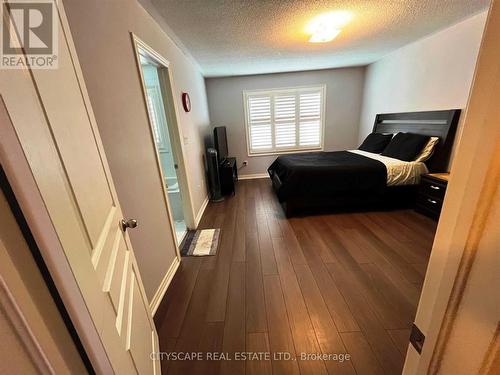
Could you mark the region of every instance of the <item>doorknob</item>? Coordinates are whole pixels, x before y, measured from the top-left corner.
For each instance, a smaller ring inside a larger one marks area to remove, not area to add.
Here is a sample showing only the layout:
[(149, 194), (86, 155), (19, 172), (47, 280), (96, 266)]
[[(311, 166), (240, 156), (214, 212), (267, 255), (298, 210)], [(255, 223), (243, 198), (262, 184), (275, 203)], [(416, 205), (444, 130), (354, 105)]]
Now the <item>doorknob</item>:
[(122, 231), (125, 232), (128, 228), (132, 229), (138, 226), (137, 221), (136, 219), (122, 219), (120, 223)]

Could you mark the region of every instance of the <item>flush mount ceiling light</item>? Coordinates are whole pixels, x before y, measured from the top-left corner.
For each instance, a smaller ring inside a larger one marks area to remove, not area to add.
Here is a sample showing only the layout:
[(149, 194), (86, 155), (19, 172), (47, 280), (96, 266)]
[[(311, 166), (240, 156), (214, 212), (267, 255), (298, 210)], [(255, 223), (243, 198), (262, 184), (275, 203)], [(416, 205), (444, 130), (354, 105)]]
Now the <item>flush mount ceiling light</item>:
[(330, 41), (334, 39), (341, 31), (340, 29), (326, 29), (312, 34), (308, 41), (311, 43), (325, 43)]
[(310, 35), (309, 43), (322, 43), (331, 41), (341, 32), (341, 28), (351, 21), (353, 15), (349, 12), (343, 11), (338, 11), (334, 12), (330, 12), (321, 14), (312, 19), (307, 25), (305, 29), (305, 32)]

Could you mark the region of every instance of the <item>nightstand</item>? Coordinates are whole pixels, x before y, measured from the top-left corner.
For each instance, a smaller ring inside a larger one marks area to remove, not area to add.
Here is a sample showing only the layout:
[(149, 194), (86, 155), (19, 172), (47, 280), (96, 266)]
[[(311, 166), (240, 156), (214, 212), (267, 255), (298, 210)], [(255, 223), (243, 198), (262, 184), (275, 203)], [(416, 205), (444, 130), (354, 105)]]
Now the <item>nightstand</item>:
[(440, 214), (446, 190), (449, 176), (449, 173), (432, 173), (428, 174), (422, 175), (418, 191), (415, 210), (425, 215), (435, 219), (439, 219)]

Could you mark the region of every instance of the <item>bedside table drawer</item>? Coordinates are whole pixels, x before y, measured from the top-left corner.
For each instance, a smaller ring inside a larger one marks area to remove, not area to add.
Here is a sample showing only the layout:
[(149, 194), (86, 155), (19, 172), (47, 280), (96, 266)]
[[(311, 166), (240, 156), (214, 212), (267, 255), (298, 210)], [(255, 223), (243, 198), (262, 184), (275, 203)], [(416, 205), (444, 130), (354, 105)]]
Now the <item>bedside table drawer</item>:
[(415, 210), (425, 215), (435, 219), (439, 219), (448, 183), (448, 174), (444, 173), (436, 173), (432, 174), (428, 174), (422, 175), (419, 187), (416, 201)]
[(420, 194), (437, 198), (441, 200), (443, 200), (445, 195), (446, 188), (446, 184), (445, 184), (435, 181), (429, 179), (423, 178), (421, 182), (419, 190), (420, 190)]
[(443, 200), (432, 196), (427, 195), (419, 194), (416, 201), (416, 209), (421, 212), (437, 219), (440, 214), (443, 202)]

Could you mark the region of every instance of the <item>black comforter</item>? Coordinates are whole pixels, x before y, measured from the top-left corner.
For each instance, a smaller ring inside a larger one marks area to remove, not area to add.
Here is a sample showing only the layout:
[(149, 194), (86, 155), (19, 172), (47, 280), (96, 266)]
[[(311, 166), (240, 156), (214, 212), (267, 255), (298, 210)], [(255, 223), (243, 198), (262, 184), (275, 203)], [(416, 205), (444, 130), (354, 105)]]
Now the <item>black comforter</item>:
[(373, 159), (347, 151), (338, 151), (334, 152), (318, 152), (284, 155), (277, 158), (268, 169), (271, 179), (275, 175), (279, 178), (281, 185), (277, 191), (279, 201), (283, 202), (291, 198), (310, 196), (330, 196), (334, 194), (340, 195), (354, 193), (362, 193), (373, 194), (382, 193), (386, 187), (387, 171), (383, 163)]

